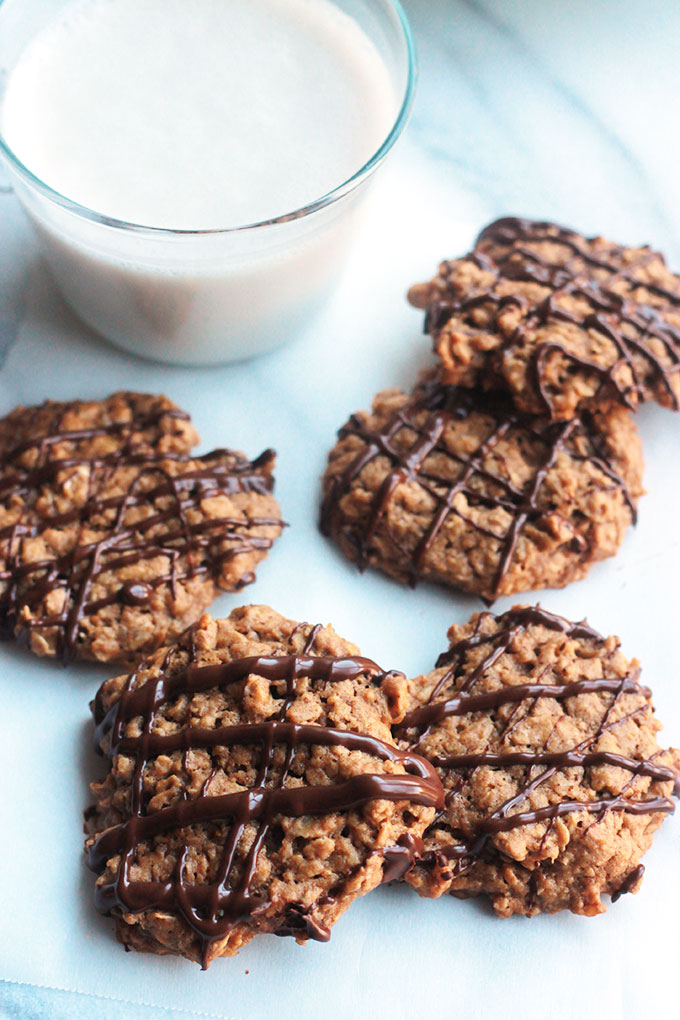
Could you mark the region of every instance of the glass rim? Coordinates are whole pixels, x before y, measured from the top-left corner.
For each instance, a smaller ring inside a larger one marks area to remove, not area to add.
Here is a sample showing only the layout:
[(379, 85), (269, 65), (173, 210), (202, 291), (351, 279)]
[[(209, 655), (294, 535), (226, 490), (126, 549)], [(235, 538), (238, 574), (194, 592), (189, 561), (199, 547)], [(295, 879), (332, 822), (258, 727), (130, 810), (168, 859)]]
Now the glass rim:
[(0, 131), (0, 150), (10, 166), (21, 179), (48, 200), (82, 218), (98, 224), (121, 230), (155, 236), (208, 236), (243, 232), (276, 225), (308, 216), (335, 203), (358, 187), (383, 161), (402, 133), (411, 113), (418, 74), (417, 58), (414, 39), (407, 16), (399, 0), (383, 0), (397, 17), (406, 49), (407, 63), (407, 79), (402, 101), (392, 127), (380, 145), (364, 164), (351, 176), (322, 196), (292, 211), (267, 219), (229, 227), (206, 228), (198, 229), (161, 227), (135, 223), (100, 213), (66, 196), (46, 183), (26, 166), (13, 151)]

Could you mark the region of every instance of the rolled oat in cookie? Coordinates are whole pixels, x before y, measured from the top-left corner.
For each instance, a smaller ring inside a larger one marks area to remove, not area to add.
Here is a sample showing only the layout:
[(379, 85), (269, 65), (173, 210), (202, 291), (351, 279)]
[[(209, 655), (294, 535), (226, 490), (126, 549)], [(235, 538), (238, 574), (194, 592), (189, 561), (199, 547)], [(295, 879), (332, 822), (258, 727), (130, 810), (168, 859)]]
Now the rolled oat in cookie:
[(568, 910), (592, 916), (605, 910), (601, 898), (638, 890), (644, 869), (640, 861), (652, 843), (653, 834), (674, 809), (672, 797), (680, 768), (680, 750), (661, 750), (656, 737), (661, 727), (655, 716), (649, 689), (641, 685), (639, 663), (625, 659), (617, 637), (603, 638), (585, 623), (573, 624), (538, 607), (519, 606), (498, 617), (486, 611), (449, 630), (450, 649), (439, 658), (435, 671), (410, 681), (410, 711), (395, 729), (399, 745), (427, 757), (436, 767), (446, 791), (446, 806), (425, 834), (423, 856), (405, 878), (422, 895), (487, 896), (500, 916)]
[(39, 655), (131, 663), (184, 632), (221, 590), (236, 590), (253, 579), (255, 569), (282, 530), (279, 507), (272, 495), (274, 455), (269, 449), (252, 462), (239, 453), (220, 449), (198, 457), (190, 453), (199, 440), (188, 416), (163, 396), (119, 392), (101, 401), (47, 402), (38, 407), (18, 407), (0, 422), (0, 621), (6, 636), (15, 637)]
[(431, 334), (442, 363), (445, 382), (467, 386), (482, 385), (509, 390), (517, 406), (528, 413), (548, 414), (555, 419), (568, 419), (584, 408), (604, 408), (616, 402), (632, 409), (648, 399), (677, 410), (680, 405), (680, 278), (668, 269), (661, 255), (647, 247), (622, 247), (599, 237), (588, 238), (555, 224), (507, 217), (487, 226), (479, 236), (473, 252), (461, 258), (443, 262), (432, 281), (412, 287), (408, 298), (415, 307), (426, 309), (425, 331)]
[(375, 566), (397, 579), (413, 584), (422, 577), (481, 595), (487, 602), (505, 594), (546, 587), (561, 587), (586, 575), (593, 563), (615, 554), (635, 514), (636, 502), (642, 491), (642, 455), (638, 432), (629, 412), (616, 406), (607, 412), (584, 413), (566, 423), (517, 413), (507, 394), (444, 385), (432, 373), (408, 395), (395, 389), (377, 395), (371, 411), (353, 415), (339, 433), (339, 441), (331, 451), (323, 481), (322, 532), (333, 537), (346, 556), (361, 567)]
[(432, 765), (394, 745), (390, 728), (406, 711), (406, 680), (402, 673), (386, 672), (327, 627), (289, 621), (266, 606), (248, 606), (217, 622), (206, 614), (175, 646), (159, 650), (133, 673), (105, 682), (93, 703), (97, 748), (108, 758), (110, 771), (103, 781), (91, 784), (96, 803), (86, 814), (88, 863), (97, 873), (96, 906), (115, 917), (118, 938), (127, 947), (147, 952), (181, 955), (207, 966), (216, 956), (233, 955), (259, 932), (327, 941), (330, 928), (355, 898), (404, 873), (419, 846), (419, 838), (443, 803), (443, 789)]

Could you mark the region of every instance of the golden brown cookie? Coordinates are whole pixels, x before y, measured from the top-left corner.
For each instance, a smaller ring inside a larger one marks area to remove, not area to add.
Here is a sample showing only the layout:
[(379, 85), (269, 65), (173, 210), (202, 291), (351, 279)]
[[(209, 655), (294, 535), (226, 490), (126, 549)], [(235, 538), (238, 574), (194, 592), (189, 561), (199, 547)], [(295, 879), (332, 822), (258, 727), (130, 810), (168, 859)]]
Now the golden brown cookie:
[(600, 897), (637, 891), (644, 870), (640, 860), (651, 845), (653, 834), (674, 807), (671, 798), (680, 767), (680, 751), (663, 751), (656, 742), (660, 724), (655, 717), (649, 689), (640, 685), (638, 662), (626, 660), (615, 637), (603, 638), (584, 623), (572, 624), (539, 608), (517, 607), (499, 617), (484, 612), (449, 630), (450, 647), (433, 672), (410, 681), (411, 707), (396, 732), (400, 745), (418, 752), (435, 764), (447, 792), (445, 808), (425, 834), (423, 856), (405, 879), (423, 895), (487, 896), (500, 916), (567, 910), (592, 916), (605, 910)]
[(355, 414), (340, 431), (324, 476), (321, 527), (359, 567), (376, 566), (397, 579), (413, 583), (423, 577), (479, 594), (489, 601), (501, 595), (544, 587), (560, 587), (585, 575), (593, 563), (614, 554), (634, 516), (637, 499), (641, 493), (642, 452), (632, 415), (622, 408), (582, 415), (566, 423), (517, 413), (504, 393), (444, 386), (430, 376), (409, 395), (394, 389), (377, 395), (371, 412)]
[(0, 421), (0, 620), (7, 636), (14, 636), (38, 655), (130, 662), (177, 637), (222, 590), (236, 590), (254, 578), (253, 571), (281, 532), (280, 509), (272, 495), (274, 451), (266, 451), (253, 462), (230, 450), (217, 450), (199, 457), (190, 454), (199, 439), (187, 416), (165, 397), (121, 392), (101, 401), (47, 402), (39, 407), (19, 408)]
[(598, 237), (590, 239), (555, 224), (506, 217), (485, 227), (470, 255), (442, 263), (433, 281), (410, 288), (409, 302), (426, 310), (425, 330), (433, 336), (435, 347), (441, 358), (446, 383), (508, 389), (517, 407), (531, 414), (547, 414), (556, 419), (568, 419), (584, 408), (605, 407), (615, 401), (633, 409), (643, 400), (654, 400), (677, 411), (680, 400), (680, 278), (667, 269), (662, 255), (648, 248), (623, 247)]
[(402, 673), (387, 673), (327, 627), (293, 623), (267, 607), (250, 605), (217, 622), (206, 614), (174, 647), (160, 650), (134, 673), (105, 682), (93, 703), (97, 746), (111, 762), (107, 778), (92, 785), (96, 803), (87, 815), (89, 865), (97, 872), (96, 903), (99, 910), (115, 915), (118, 938), (127, 946), (143, 951), (181, 955), (208, 965), (215, 957), (234, 954), (258, 932), (327, 941), (330, 927), (355, 898), (404, 873), (435, 808), (443, 806), (443, 789), (431, 764), (394, 746), (389, 728), (405, 711), (406, 681)]

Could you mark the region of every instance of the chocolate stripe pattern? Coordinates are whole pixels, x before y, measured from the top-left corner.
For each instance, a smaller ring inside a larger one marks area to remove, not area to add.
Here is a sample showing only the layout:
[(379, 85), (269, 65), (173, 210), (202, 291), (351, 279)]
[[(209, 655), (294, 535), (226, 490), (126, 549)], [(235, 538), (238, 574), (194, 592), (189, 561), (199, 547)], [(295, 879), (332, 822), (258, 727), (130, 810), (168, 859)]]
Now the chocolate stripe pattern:
[[(497, 543), (498, 561), (488, 603), (499, 595), (525, 525), (555, 511), (553, 496), (542, 497), (546, 483), (562, 452), (579, 464), (590, 462), (603, 491), (619, 490), (634, 522), (637, 516), (633, 499), (590, 415), (585, 414), (564, 423), (519, 414), (504, 394), (459, 388), (430, 381), (416, 389), (412, 398), (383, 424), (373, 428), (355, 414), (339, 432), (339, 439), (356, 435), (364, 445), (341, 473), (330, 478), (322, 504), (320, 526), (326, 536), (340, 529), (353, 541), (356, 562), (362, 571), (369, 562), (372, 543), (380, 529), (387, 527), (388, 508), (398, 486), (414, 481), (437, 503), (430, 522), (414, 550), (407, 549), (394, 532), (390, 532), (390, 540), (407, 563), (412, 586), (426, 573), (426, 560), (449, 515), (456, 515), (481, 536), (490, 537)], [(386, 458), (388, 467), (366, 513), (350, 527), (344, 525), (337, 505), (364, 470), (378, 458)], [(541, 452), (531, 477), (521, 489), (503, 472), (502, 458), (494, 465), (494, 450), (512, 433), (518, 433), (525, 444), (535, 445)], [(490, 423), (474, 448), (457, 454), (443, 438), (448, 426), (473, 415), (484, 415)], [(489, 522), (496, 508), (505, 511), (511, 519), (504, 531)], [(485, 514), (472, 517), (460, 506), (483, 509)]]
[[(482, 289), (477, 287), (459, 297), (451, 293), (432, 301), (426, 310), (425, 330), (436, 339), (452, 317), (465, 320), (480, 306), (495, 309), (495, 316), (514, 304), (523, 314), (515, 329), (503, 339), (493, 357), (499, 362), (520, 349), (526, 353), (528, 333), (553, 325), (568, 324), (586, 332), (592, 329), (611, 342), (611, 355), (604, 364), (579, 354), (558, 340), (542, 340), (529, 355), (527, 377), (547, 413), (553, 413), (553, 402), (547, 378), (546, 364), (557, 354), (573, 367), (600, 378), (600, 391), (593, 399), (611, 395), (631, 409), (647, 397), (646, 387), (652, 384), (661, 403), (676, 410), (680, 407), (680, 286), (672, 290), (639, 273), (653, 263), (664, 265), (661, 255), (646, 248), (634, 252), (612, 244), (596, 255), (586, 239), (556, 224), (506, 217), (487, 226), (478, 236), (475, 249), (467, 258), (493, 277), (491, 283)], [(508, 281), (537, 284), (550, 292), (535, 304), (524, 296), (501, 293), (501, 285)], [(563, 299), (570, 296), (578, 299), (583, 311), (569, 311)], [(533, 245), (550, 244), (551, 256), (539, 253)], [(636, 296), (645, 291), (642, 301)]]
[[(161, 909), (181, 915), (200, 940), (204, 965), (211, 942), (224, 938), (240, 920), (257, 918), (270, 904), (253, 890), (259, 852), (278, 815), (297, 817), (355, 810), (374, 800), (402, 801), (443, 808), (443, 789), (433, 766), (418, 756), (372, 737), (335, 728), (287, 721), (285, 717), (297, 694), (298, 680), (303, 677), (329, 683), (368, 677), (378, 686), (386, 675), (372, 659), (311, 654), (318, 627), (311, 630), (303, 654), (250, 657), (216, 665), (189, 666), (173, 674), (171, 649), (160, 677), (137, 687), (137, 673), (132, 673), (120, 698), (106, 713), (98, 699), (94, 705), (97, 749), (104, 745), (111, 760), (118, 754), (135, 757), (129, 819), (101, 833), (89, 847), (89, 866), (101, 874), (110, 858), (120, 855), (114, 879), (96, 887), (96, 906), (101, 912)], [(147, 813), (144, 802), (144, 770), (155, 755), (201, 748), (230, 747), (237, 745), (258, 746), (262, 752), (255, 787), (223, 795), (210, 795), (208, 780), (199, 796)], [(174, 699), (245, 680), (251, 674), (286, 686), (279, 715), (265, 722), (217, 726), (213, 729), (187, 725), (169, 734), (153, 729), (159, 710)], [(187, 846), (179, 855), (172, 877), (164, 882), (136, 882), (130, 875), (140, 843), (161, 833), (219, 821), (229, 825), (216, 878), (205, 884), (189, 883), (186, 874)], [(360, 774), (332, 785), (291, 785), (288, 781), (297, 747), (304, 745), (341, 747), (400, 765), (402, 773)], [(317, 904), (291, 909), (289, 920), (279, 933), (326, 940), (330, 934), (310, 917)], [(388, 877), (397, 877), (410, 863), (420, 843), (406, 838), (396, 847), (375, 851), (385, 858)], [(256, 823), (258, 832), (243, 860), (240, 846), (246, 825)], [(273, 782), (275, 747), (285, 747), (285, 762)], [(139, 721), (131, 736), (129, 723)]]
[[(272, 517), (210, 516), (201, 511), (201, 501), (242, 493), (269, 493), (273, 485), (271, 470), (275, 454), (269, 449), (252, 462), (228, 450), (217, 450), (200, 457), (156, 452), (133, 438), (156, 428), (163, 419), (188, 419), (182, 411), (165, 409), (160, 412), (91, 428), (53, 431), (4, 451), (0, 459), (0, 499), (11, 521), (0, 529), (0, 625), (6, 638), (16, 633), (27, 644), (32, 633), (56, 633), (58, 649), (64, 662), (76, 657), (83, 620), (113, 604), (143, 607), (151, 601), (153, 590), (167, 584), (175, 598), (178, 584), (192, 578), (211, 577), (217, 585), (225, 564), (240, 554), (257, 551), (263, 554), (272, 546), (271, 529), (280, 529), (282, 522)], [(70, 484), (76, 486), (86, 478), (86, 492), (65, 510), (59, 509)], [(135, 580), (133, 568), (160, 558), (170, 569), (145, 571)], [(92, 451), (101, 436), (115, 439), (115, 449), (100, 456)], [(70, 452), (54, 459), (55, 445)], [(116, 580), (120, 571), (126, 572), (127, 580)]]
[[(649, 796), (635, 797), (629, 791), (635, 778), (643, 775), (660, 784), (676, 780), (675, 771), (655, 761), (659, 753), (647, 759), (622, 755), (597, 747), (601, 738), (632, 716), (615, 716), (615, 710), (624, 694), (638, 694), (638, 706), (631, 713), (639, 719), (651, 712), (650, 691), (639, 684), (639, 670), (632, 668), (621, 678), (600, 677), (587, 680), (578, 676), (566, 683), (517, 683), (478, 693), (476, 687), (528, 627), (539, 626), (600, 647), (605, 640), (585, 623), (574, 624), (539, 607), (519, 607), (495, 618), (490, 612), (478, 615), (473, 634), (454, 643), (440, 658), (436, 667), (445, 669), (426, 703), (410, 711), (395, 731), (402, 745), (408, 745), (412, 751), (425, 754), (439, 771), (447, 792), (447, 807), (470, 791), (474, 770), (481, 766), (503, 770), (522, 766), (527, 770), (516, 794), (502, 802), (477, 823), (473, 835), (463, 840), (457, 832), (453, 843), (425, 851), (423, 861), (442, 869), (450, 879), (464, 874), (489, 848), (489, 840), (496, 834), (545, 821), (551, 826), (559, 817), (584, 811), (601, 821), (608, 812), (625, 812), (636, 815), (674, 812), (674, 801), (651, 790)], [(564, 704), (571, 698), (590, 693), (602, 693), (602, 714), (590, 733), (574, 746), (554, 751), (545, 746), (520, 751), (483, 747), (473, 751), (448, 755), (427, 753), (428, 740), (448, 718), (466, 716), (473, 722), (476, 713), (488, 712), (510, 703), (516, 706), (493, 743), (501, 745), (538, 698), (553, 698)], [(597, 796), (595, 783), (591, 800), (561, 799), (529, 810), (525, 806), (530, 795), (542, 789), (559, 769), (577, 768), (589, 769), (603, 764), (627, 770), (631, 776), (617, 795)], [(425, 834), (424, 840), (438, 827), (447, 832), (446, 808)], [(469, 652), (484, 651), (475, 668), (465, 665)], [(453, 687), (456, 696), (440, 699), (441, 692)], [(495, 625), (493, 631), (482, 625), (491, 620)]]

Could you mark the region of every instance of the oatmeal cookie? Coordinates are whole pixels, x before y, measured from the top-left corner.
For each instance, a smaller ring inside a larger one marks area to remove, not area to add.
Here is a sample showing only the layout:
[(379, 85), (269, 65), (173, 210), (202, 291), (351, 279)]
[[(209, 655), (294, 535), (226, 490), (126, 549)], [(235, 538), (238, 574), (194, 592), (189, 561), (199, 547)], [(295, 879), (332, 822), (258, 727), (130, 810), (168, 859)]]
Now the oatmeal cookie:
[(431, 374), (409, 395), (391, 389), (376, 396), (371, 413), (354, 414), (340, 432), (324, 475), (321, 527), (359, 567), (376, 566), (397, 579), (412, 583), (423, 577), (478, 594), (489, 602), (501, 595), (543, 587), (561, 587), (584, 576), (594, 562), (614, 554), (635, 514), (636, 501), (641, 493), (642, 455), (638, 434), (630, 413), (618, 406), (606, 412), (586, 412), (566, 423), (518, 414), (506, 394), (443, 385)]
[(220, 449), (199, 457), (190, 454), (199, 439), (187, 416), (165, 397), (118, 392), (103, 401), (48, 402), (38, 407), (18, 407), (0, 422), (0, 619), (5, 636), (15, 636), (38, 655), (129, 662), (176, 638), (208, 606), (220, 589), (235, 590), (252, 580), (254, 570), (281, 531), (280, 509), (272, 495), (274, 452), (266, 451), (252, 463), (239, 453)]
[(111, 763), (107, 778), (92, 785), (96, 803), (86, 815), (88, 862), (97, 873), (96, 903), (101, 912), (114, 914), (119, 941), (140, 951), (182, 955), (207, 966), (217, 956), (233, 955), (258, 932), (327, 941), (331, 926), (356, 897), (403, 873), (436, 809), (443, 807), (443, 790), (433, 767), (419, 757), (395, 748), (389, 727), (406, 711), (406, 680), (402, 673), (386, 672), (327, 627), (293, 623), (266, 606), (248, 606), (217, 622), (206, 614), (174, 647), (161, 649), (132, 674), (104, 682), (93, 704), (97, 746)]
[(651, 399), (676, 410), (680, 405), (680, 278), (668, 270), (661, 255), (647, 247), (623, 247), (598, 237), (589, 239), (551, 223), (505, 218), (488, 225), (480, 234), (473, 252), (462, 258), (442, 263), (433, 281), (410, 288), (409, 299), (415, 307), (427, 309), (425, 325), (442, 360), (445, 381), (466, 386), (482, 385), (508, 389), (519, 409), (560, 419), (569, 419), (583, 408), (606, 407), (614, 401), (633, 409), (642, 401)]
[(591, 916), (605, 911), (600, 897), (638, 891), (644, 868), (640, 860), (651, 845), (653, 834), (674, 807), (671, 798), (680, 767), (680, 750), (661, 751), (650, 691), (639, 683), (639, 663), (625, 659), (616, 637), (603, 638), (584, 623), (572, 624), (539, 608), (517, 607), (499, 617), (485, 611), (449, 631), (450, 646), (433, 672), (410, 681), (411, 708), (396, 731), (400, 745), (426, 756), (437, 768), (447, 793), (446, 807), (425, 834), (422, 858), (405, 878), (422, 895), (488, 896), (499, 916), (568, 910)]

